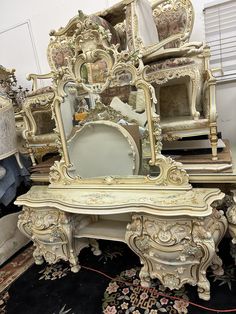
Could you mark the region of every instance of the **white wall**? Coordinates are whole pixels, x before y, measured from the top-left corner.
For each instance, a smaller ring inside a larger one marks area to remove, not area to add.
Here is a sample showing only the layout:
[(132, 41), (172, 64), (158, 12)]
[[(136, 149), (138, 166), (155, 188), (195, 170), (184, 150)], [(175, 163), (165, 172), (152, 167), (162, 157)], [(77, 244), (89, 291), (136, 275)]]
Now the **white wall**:
[(217, 85), (216, 96), (217, 101), (218, 121), (218, 128), (222, 133), (223, 138), (229, 139), (232, 145), (236, 146), (236, 81), (233, 81), (229, 82), (221, 83)]

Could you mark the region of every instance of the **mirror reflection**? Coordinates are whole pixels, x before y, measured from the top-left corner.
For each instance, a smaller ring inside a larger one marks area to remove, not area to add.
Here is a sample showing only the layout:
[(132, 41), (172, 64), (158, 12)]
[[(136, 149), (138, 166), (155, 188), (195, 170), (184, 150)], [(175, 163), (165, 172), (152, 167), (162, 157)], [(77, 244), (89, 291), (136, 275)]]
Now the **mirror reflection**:
[(149, 169), (148, 162), (150, 158), (149, 143), (147, 125), (147, 117), (145, 108), (146, 104), (144, 91), (130, 84), (132, 78), (129, 72), (125, 71), (119, 72), (114, 81), (120, 80), (123, 84), (111, 84), (102, 93), (95, 93), (89, 92), (80, 85), (69, 81), (66, 85), (64, 89), (66, 96), (61, 106), (61, 111), (67, 143), (68, 152), (71, 165), (69, 168), (69, 175), (73, 177), (78, 176), (86, 178), (105, 176), (118, 176), (145, 175), (149, 173)]

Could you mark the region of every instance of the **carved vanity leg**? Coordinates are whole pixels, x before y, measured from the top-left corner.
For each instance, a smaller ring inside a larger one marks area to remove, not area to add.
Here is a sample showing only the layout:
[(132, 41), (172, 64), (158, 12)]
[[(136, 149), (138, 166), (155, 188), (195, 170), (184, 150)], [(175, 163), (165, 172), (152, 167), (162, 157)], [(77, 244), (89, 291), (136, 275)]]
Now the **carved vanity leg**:
[(150, 276), (148, 259), (145, 256), (145, 251), (148, 247), (147, 238), (143, 237), (142, 234), (142, 220), (141, 216), (139, 216), (133, 215), (131, 223), (127, 225), (127, 228), (125, 238), (126, 242), (133, 252), (138, 256), (139, 256), (141, 264), (143, 265), (140, 271), (139, 275), (141, 283), (141, 286), (147, 288), (151, 286), (151, 280)]
[(80, 264), (79, 266), (79, 261), (77, 255), (75, 255), (73, 251), (71, 251), (69, 262), (70, 262), (71, 270), (72, 272), (77, 273), (81, 268)]
[(140, 276), (140, 282), (142, 287), (147, 288), (151, 287), (151, 279), (149, 274), (147, 265), (143, 265), (140, 271), (139, 278)]
[(210, 299), (210, 284), (206, 276), (206, 272), (208, 267), (212, 264), (212, 260), (216, 254), (215, 242), (210, 231), (209, 233), (205, 227), (204, 222), (200, 220), (197, 221), (195, 221), (193, 228), (193, 239), (194, 241), (201, 250), (203, 255), (201, 259), (200, 258), (200, 263), (198, 271), (198, 280), (197, 282), (199, 299), (200, 298), (206, 301)]
[(215, 255), (212, 260), (211, 268), (214, 274), (215, 275), (220, 276), (224, 274), (224, 269), (222, 267), (223, 263), (220, 257), (216, 254)]
[[(40, 251), (39, 247), (36, 246), (35, 251), (34, 249), (33, 255), (35, 262), (36, 265), (42, 265), (44, 263), (44, 259), (43, 256)], [(36, 245), (35, 243), (34, 245)]]
[(213, 257), (215, 253), (215, 248), (214, 243), (213, 241), (209, 241), (209, 243), (205, 243), (201, 245), (204, 252), (204, 255), (201, 261), (200, 268), (199, 266), (198, 281), (197, 285), (198, 287), (198, 292), (199, 298), (200, 298), (207, 301), (210, 300), (210, 284), (206, 276), (206, 273), (207, 269), (211, 263)]
[(99, 248), (99, 244), (97, 240), (95, 239), (89, 239), (89, 244), (91, 245), (91, 249), (94, 255), (97, 256), (101, 255), (102, 253), (102, 252)]

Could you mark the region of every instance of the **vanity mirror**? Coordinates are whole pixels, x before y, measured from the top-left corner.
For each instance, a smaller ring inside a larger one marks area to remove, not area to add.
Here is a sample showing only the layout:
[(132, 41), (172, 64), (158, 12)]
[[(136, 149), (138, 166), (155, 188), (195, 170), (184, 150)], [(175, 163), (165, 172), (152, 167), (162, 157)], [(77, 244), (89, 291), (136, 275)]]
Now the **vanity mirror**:
[[(52, 184), (71, 183), (86, 183), (86, 179), (93, 178), (119, 177), (125, 180), (147, 180), (143, 176), (143, 150), (148, 148), (150, 157), (149, 164), (154, 167), (159, 167), (157, 159), (166, 160), (161, 154), (160, 130), (158, 117), (154, 111), (155, 95), (153, 87), (142, 78), (145, 67), (137, 54), (133, 54), (126, 51), (120, 52), (117, 45), (111, 44), (109, 35), (104, 28), (97, 27), (92, 18), (83, 16), (74, 33), (74, 56), (66, 56), (66, 66), (58, 68), (56, 75), (57, 79), (56, 84), (56, 96), (52, 107), (60, 140), (59, 141), (62, 157), (61, 161), (55, 163), (51, 170), (50, 179)], [(58, 46), (59, 37), (55, 37)], [(65, 37), (63, 37), (63, 44), (65, 47)], [(71, 38), (67, 45), (72, 43)], [(140, 178), (135, 177), (140, 174)]]

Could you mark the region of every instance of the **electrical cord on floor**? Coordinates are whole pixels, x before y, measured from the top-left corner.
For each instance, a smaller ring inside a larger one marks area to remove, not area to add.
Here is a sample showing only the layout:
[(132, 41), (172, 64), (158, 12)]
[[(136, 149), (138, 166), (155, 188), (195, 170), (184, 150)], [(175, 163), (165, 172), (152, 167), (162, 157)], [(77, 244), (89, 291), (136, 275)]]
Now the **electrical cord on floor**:
[[(193, 303), (195, 302), (188, 301), (189, 304), (195, 307), (209, 311), (217, 313), (236, 313), (236, 308), (234, 309), (215, 309), (206, 307), (199, 304)], [(139, 287), (141, 285), (136, 285), (130, 282), (125, 281), (115, 278), (112, 277), (100, 271), (93, 268), (88, 267), (84, 266), (81, 265), (81, 268), (97, 273), (111, 280), (114, 280), (125, 283), (127, 285), (131, 286), (135, 286)], [(160, 294), (160, 296), (174, 300), (178, 300), (185, 301), (185, 302), (187, 301), (178, 297), (168, 295), (158, 291), (154, 288), (144, 288), (147, 289), (150, 291), (156, 291), (159, 296)]]

